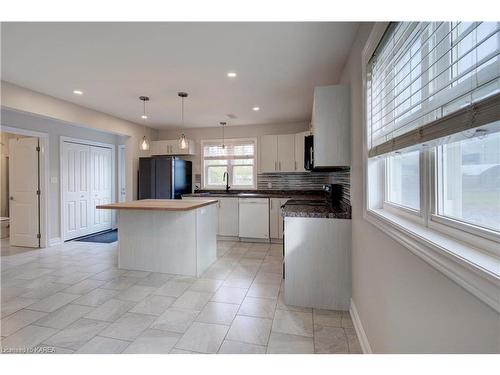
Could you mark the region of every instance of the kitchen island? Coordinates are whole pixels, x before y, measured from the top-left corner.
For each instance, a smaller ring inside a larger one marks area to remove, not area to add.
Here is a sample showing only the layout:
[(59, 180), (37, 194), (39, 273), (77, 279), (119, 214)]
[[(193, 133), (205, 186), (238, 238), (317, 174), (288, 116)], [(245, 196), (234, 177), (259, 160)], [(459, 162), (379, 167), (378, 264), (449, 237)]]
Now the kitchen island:
[(190, 201), (167, 199), (147, 199), (96, 206), (97, 209), (110, 209), (118, 211), (118, 267), (122, 269), (167, 273), (199, 277), (216, 259), (217, 241), (216, 237), (218, 221), (217, 200), (209, 199)]

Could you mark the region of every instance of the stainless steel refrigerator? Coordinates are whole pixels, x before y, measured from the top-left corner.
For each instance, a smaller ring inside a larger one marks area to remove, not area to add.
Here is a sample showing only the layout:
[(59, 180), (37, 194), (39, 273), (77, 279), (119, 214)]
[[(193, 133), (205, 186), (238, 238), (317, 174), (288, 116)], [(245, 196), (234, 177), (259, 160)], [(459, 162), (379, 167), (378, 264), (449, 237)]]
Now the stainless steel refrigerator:
[(192, 192), (192, 162), (178, 158), (169, 156), (154, 156), (150, 157), (143, 157), (139, 158), (138, 186), (138, 199), (181, 199), (181, 194), (188, 194)]

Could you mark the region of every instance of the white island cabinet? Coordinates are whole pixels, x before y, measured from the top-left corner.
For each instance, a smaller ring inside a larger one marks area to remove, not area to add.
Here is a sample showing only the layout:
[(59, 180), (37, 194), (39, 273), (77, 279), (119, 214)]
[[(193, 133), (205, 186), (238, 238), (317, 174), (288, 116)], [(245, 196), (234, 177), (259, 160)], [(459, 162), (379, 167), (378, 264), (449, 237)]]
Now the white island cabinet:
[(284, 252), (284, 300), (287, 305), (337, 310), (349, 310), (351, 293), (351, 220), (343, 219), (300, 217), (285, 217)]
[(124, 202), (97, 206), (98, 209), (109, 209), (118, 210), (118, 267), (122, 269), (157, 272), (199, 277), (216, 259), (217, 243), (217, 200), (206, 199), (193, 201), (173, 200), (147, 199), (138, 201)]

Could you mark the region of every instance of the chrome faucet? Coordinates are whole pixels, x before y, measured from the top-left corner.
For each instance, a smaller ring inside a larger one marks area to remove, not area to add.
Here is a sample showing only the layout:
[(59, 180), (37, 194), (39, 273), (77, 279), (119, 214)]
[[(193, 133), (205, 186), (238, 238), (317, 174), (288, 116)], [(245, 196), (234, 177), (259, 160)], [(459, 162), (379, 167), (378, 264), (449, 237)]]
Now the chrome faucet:
[(229, 175), (227, 171), (225, 173), (224, 171), (223, 178), (223, 182), (225, 179), (226, 183), (226, 192), (228, 192), (230, 188), (229, 183)]

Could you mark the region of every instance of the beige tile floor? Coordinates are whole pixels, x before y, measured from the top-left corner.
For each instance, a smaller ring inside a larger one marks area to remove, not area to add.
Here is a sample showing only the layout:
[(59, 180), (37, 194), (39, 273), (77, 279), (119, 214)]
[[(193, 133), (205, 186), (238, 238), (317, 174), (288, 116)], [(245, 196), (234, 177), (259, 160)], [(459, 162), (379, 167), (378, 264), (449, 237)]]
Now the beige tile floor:
[(54, 347), (56, 353), (362, 353), (348, 312), (310, 309), (285, 305), (283, 300), (281, 272), (282, 245), (218, 241), (218, 260), (199, 279), (167, 274), (121, 270), (117, 268), (117, 245), (73, 242), (45, 249), (28, 249), (9, 247), (7, 240), (2, 240), (1, 273), (1, 313), (0, 330), (2, 350), (41, 347)]

